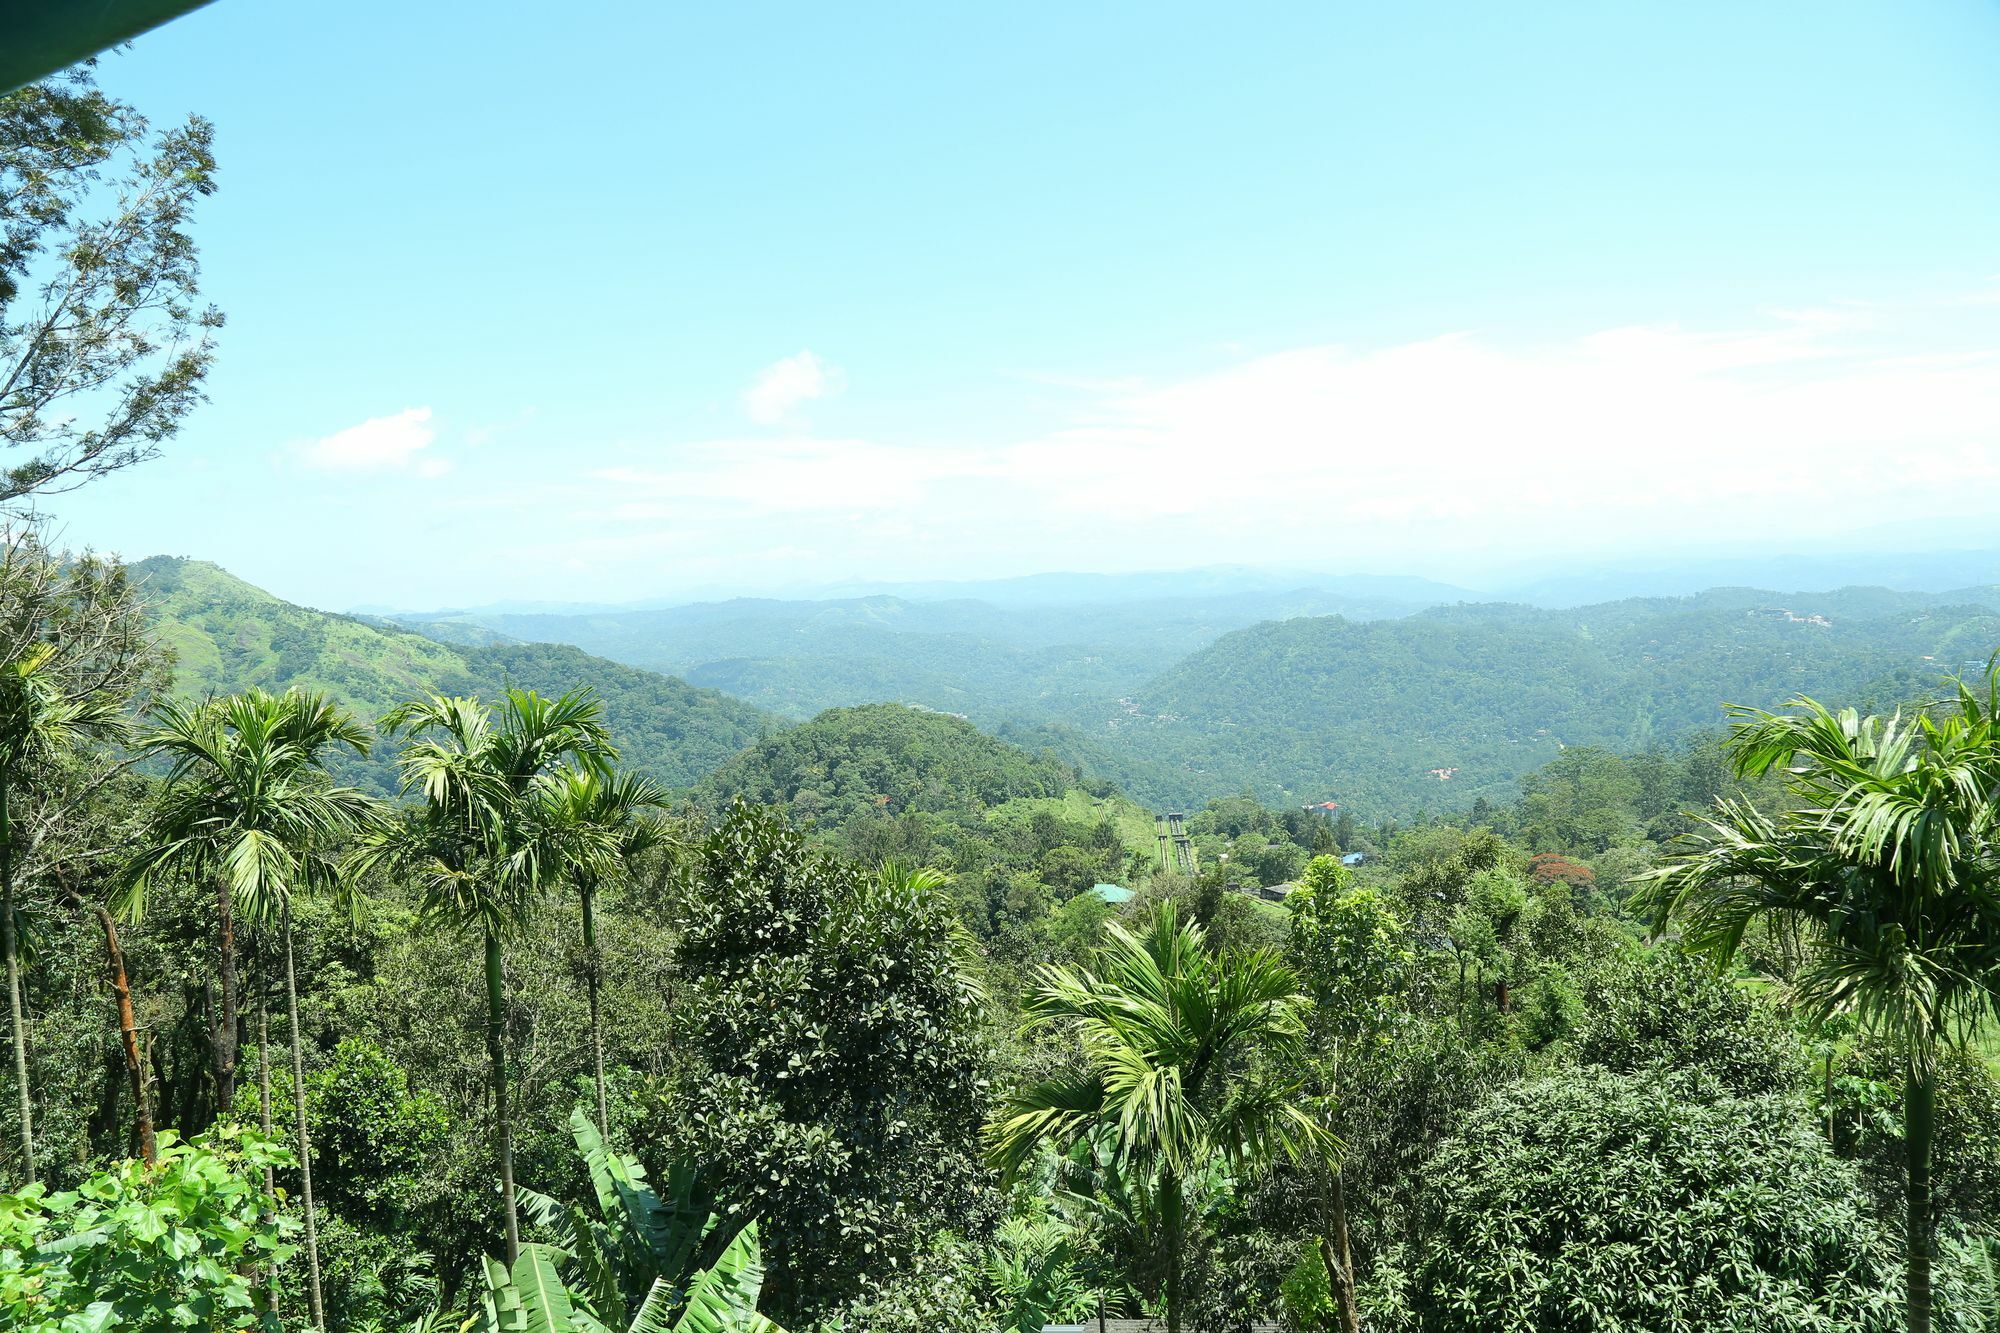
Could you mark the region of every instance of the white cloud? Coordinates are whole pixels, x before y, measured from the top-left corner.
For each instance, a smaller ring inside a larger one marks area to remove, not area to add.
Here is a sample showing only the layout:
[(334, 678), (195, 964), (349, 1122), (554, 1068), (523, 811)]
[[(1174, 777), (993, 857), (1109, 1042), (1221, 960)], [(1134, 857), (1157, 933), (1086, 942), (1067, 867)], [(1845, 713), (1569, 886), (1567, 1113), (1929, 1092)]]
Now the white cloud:
[(1910, 307), (1871, 309), (1868, 320), (1787, 310), (1736, 328), (1621, 327), (1549, 343), (1462, 332), (1376, 349), (1316, 345), (1222, 362), (1204, 373), (1153, 383), (1073, 377), (1072, 410), (1040, 432), (997, 442), (940, 433), (917, 441), (760, 435), (671, 445), (582, 479), (581, 541), (606, 565), (650, 556), (742, 564), (776, 548), (831, 554), (797, 561), (812, 577), (952, 575), (1058, 568), (1169, 568), (1228, 562), (1459, 572), (1468, 581), (1495, 565), (1542, 558), (1829, 543), (1886, 524), (1991, 518), (2000, 490), (2000, 330)]
[(299, 446), (298, 459), (307, 467), (335, 471), (413, 471), (421, 477), (435, 477), (451, 470), (451, 460), (422, 454), (435, 442), (436, 430), (431, 423), (432, 411), (428, 406), (409, 408), (389, 416), (374, 418)]
[(839, 367), (824, 361), (810, 350), (803, 350), (765, 368), (743, 393), (744, 407), (751, 420), (759, 424), (774, 425), (784, 423), (803, 403), (838, 393), (844, 386), (844, 376)]

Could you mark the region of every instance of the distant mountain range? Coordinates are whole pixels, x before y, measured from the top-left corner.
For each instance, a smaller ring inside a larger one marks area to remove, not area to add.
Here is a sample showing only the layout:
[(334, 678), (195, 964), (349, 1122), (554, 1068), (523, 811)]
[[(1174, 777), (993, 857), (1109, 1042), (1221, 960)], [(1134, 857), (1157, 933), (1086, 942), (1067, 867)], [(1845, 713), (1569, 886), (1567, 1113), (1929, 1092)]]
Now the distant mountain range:
[[(1490, 601), (1421, 606), (1405, 599), (1437, 585), (1245, 586), (1226, 593), (1195, 579), (1177, 596), (1136, 575), (1125, 600), (1061, 600), (1104, 584), (1056, 579), (1042, 600), (925, 599), (888, 594), (806, 601), (744, 599), (640, 611), (439, 613), (390, 619), (326, 614), (287, 604), (203, 562), (157, 558), (138, 566), (187, 692), (306, 682), (331, 690), (369, 716), (426, 690), (494, 694), (507, 682), (549, 690), (595, 685), (633, 761), (680, 788), (696, 787), (749, 745), (827, 709), (901, 703), (958, 715), (1030, 754), (1047, 753), (1158, 808), (1248, 790), (1271, 802), (1336, 800), (1369, 818), (1511, 798), (1518, 778), (1573, 745), (1639, 749), (1721, 726), (1725, 702), (1775, 706), (1796, 692), (1890, 706), (1933, 689), (1946, 672), (1983, 662), (2000, 642), (2000, 586), (1929, 592), (1860, 587), (1810, 594), (1716, 587), (1695, 596), (1630, 598), (1563, 609)], [(852, 737), (872, 724), (907, 733), (907, 712), (858, 710), (838, 721), (845, 749), (880, 753)], [(848, 778), (839, 795), (801, 782), (835, 804), (890, 781)], [(386, 761), (356, 767), (357, 780), (386, 786)], [(756, 781), (729, 782), (726, 790), (763, 790)]]

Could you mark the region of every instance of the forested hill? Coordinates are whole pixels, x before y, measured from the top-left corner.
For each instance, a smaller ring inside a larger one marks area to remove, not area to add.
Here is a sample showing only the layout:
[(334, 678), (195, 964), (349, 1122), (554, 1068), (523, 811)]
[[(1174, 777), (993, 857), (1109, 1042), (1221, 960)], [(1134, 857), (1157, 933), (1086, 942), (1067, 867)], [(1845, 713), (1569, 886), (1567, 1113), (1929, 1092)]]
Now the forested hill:
[[(753, 706), (677, 679), (598, 658), (568, 646), (517, 643), (447, 644), (404, 630), (286, 603), (207, 562), (156, 556), (133, 566), (161, 639), (176, 656), (174, 690), (185, 695), (234, 691), (253, 685), (279, 690), (295, 684), (326, 690), (370, 721), (395, 704), (430, 692), (495, 696), (509, 684), (553, 693), (585, 684), (597, 690), (626, 762), (678, 787), (690, 786), (781, 723)], [(368, 761), (348, 761), (343, 778), (381, 791), (391, 784), (387, 751)]]
[(1033, 755), (984, 733), (962, 718), (895, 703), (830, 710), (812, 721), (769, 736), (711, 776), (702, 792), (716, 804), (738, 795), (754, 803), (780, 806), (825, 825), (841, 825), (870, 812), (901, 815), (971, 812), (996, 807), (1012, 800), (1061, 797), (1079, 784), (1073, 769), (1049, 756)]
[(1722, 725), (1725, 701), (1773, 705), (1800, 691), (1835, 701), (1877, 697), (1882, 679), (1915, 671), (1928, 679), (1984, 661), (2000, 642), (2000, 597), (1990, 588), (1945, 597), (1864, 589), (1800, 596), (1723, 588), (1689, 598), (1631, 600), (1563, 611), (1494, 604), (1439, 608), (1406, 618), (1360, 623), (1332, 616), (1262, 624), (1225, 636), (1080, 726), (1079, 752), (1095, 751), (1142, 797), (1187, 800), (1248, 789), (1274, 801), (1338, 799), (1370, 815), (1463, 807), (1478, 797), (1511, 800), (1517, 778), (1579, 743), (1631, 751)]
[(894, 700), (965, 714), (985, 726), (1022, 718), (1046, 719), (1135, 688), (1159, 669), (1230, 631), (1264, 620), (1337, 613), (1357, 619), (1406, 614), (1428, 604), (1423, 593), (1441, 591), (1416, 582), (1335, 580), (1334, 586), (1252, 587), (1218, 593), (1192, 576), (1187, 589), (1173, 595), (1169, 579), (1137, 583), (1141, 595), (1108, 601), (1121, 582), (1033, 593), (1058, 600), (997, 603), (966, 597), (927, 601), (884, 595), (818, 600), (741, 599), (653, 609), (583, 613), (449, 612), (397, 617), (401, 623), (447, 641), (485, 642), (493, 634), (516, 640), (565, 643), (629, 664), (672, 673), (802, 720), (830, 707)]

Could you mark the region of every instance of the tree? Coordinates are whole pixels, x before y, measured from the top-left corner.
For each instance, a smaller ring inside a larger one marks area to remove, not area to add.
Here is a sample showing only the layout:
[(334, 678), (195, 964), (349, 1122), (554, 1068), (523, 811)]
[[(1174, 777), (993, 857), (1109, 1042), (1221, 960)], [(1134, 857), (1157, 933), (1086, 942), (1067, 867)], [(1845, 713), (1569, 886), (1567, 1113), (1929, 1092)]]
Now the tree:
[(155, 456), (201, 398), (222, 315), (199, 301), (197, 250), (188, 230), (196, 203), (215, 190), (211, 125), (199, 116), (154, 137), (142, 115), (96, 90), (88, 65), (0, 98), (0, 380), (0, 447), (17, 454), (0, 472), (0, 504), (71, 489)]
[(188, 704), (166, 701), (159, 706), (160, 726), (142, 739), (145, 752), (170, 762), (164, 791), (149, 823), (148, 844), (132, 865), (128, 911), (143, 911), (148, 883), (156, 876), (178, 872), (215, 885), (221, 1018), (214, 1033), (218, 1113), (226, 1114), (234, 1098), (237, 1011), (234, 924), (238, 910), (248, 920), (277, 926), (282, 934), (312, 1311), (315, 1326), (324, 1326), (296, 976), (291, 921), (294, 894), (338, 888), (343, 844), (380, 826), (383, 816), (374, 798), (326, 779), (325, 762), (336, 749), (366, 755), (369, 736), (349, 712), (316, 693), (295, 689), (279, 697), (255, 688), (240, 694)]
[(684, 981), (676, 1015), (690, 1061), (662, 1123), (673, 1128), (667, 1152), (699, 1161), (712, 1172), (727, 1224), (763, 1219), (769, 1228), (772, 1315), (804, 1324), (918, 1253), (922, 1231), (966, 1216), (977, 1177), (976, 1146), (984, 1095), (983, 994), (969, 976), (969, 945), (937, 873), (890, 865), (871, 875), (850, 861), (815, 850), (776, 813), (736, 803), (707, 838), (676, 889), (672, 921), (682, 934), (678, 961)]
[(47, 550), (34, 523), (0, 530), (0, 949), (6, 971), (25, 1181), (35, 1180), (33, 1122), (21, 956), (18, 887), (38, 866), (37, 850), (115, 769), (115, 765), (83, 776), (72, 762), (89, 742), (117, 740), (125, 734), (124, 710), (133, 695), (151, 680), (144, 623), (121, 565), (87, 556), (67, 560)]
[(1443, 1333), (1687, 1333), (1732, 1327), (1798, 1333), (1831, 1328), (1882, 1333), (1894, 1327), (1893, 1257), (1870, 1216), (1854, 1170), (1838, 1160), (1792, 1096), (1781, 1092), (1739, 1098), (1700, 1074), (1643, 1071), (1632, 1076), (1587, 1066), (1516, 1084), (1495, 1094), (1470, 1114), (1424, 1169), (1419, 1251), (1412, 1276), (1418, 1327)]
[(571, 882), (579, 893), (590, 1012), (590, 1028), (599, 1135), (609, 1135), (601, 1003), (601, 956), (596, 942), (595, 893), (604, 877), (628, 871), (637, 858), (667, 841), (668, 828), (658, 813), (668, 802), (665, 788), (646, 776), (630, 773), (611, 775), (592, 768), (563, 768), (536, 785), (538, 833), (554, 847), (555, 873)]
[(24, 1180), (31, 1185), (35, 1180), (33, 1124), (15, 894), (15, 840), (11, 818), (12, 796), (36, 768), (45, 767), (91, 740), (111, 739), (124, 731), (123, 701), (108, 691), (87, 691), (73, 695), (61, 671), (63, 657), (57, 646), (43, 641), (0, 667), (0, 941), (3, 945), (19, 1108)]
[(1851, 1012), (1866, 1030), (1895, 1044), (1904, 1061), (1906, 1312), (1910, 1333), (1927, 1333), (1931, 1325), (1931, 1269), (1935, 1248), (1931, 1166), (1938, 1060), (2000, 1008), (2000, 858), (1994, 842), (2000, 769), (2000, 668), (1994, 667), (1978, 692), (1963, 682), (1938, 716), (1864, 718), (1799, 697), (1783, 715), (1738, 707), (1729, 749), (1738, 774), (1755, 777), (1783, 769), (1790, 803), (1771, 815), (1739, 798), (1719, 799), (1693, 850), (1656, 872), (1641, 892), (1659, 930), (1678, 922), (1687, 946), (1729, 963), (1754, 924), (1767, 923), (1799, 950), (1789, 989), (1814, 1024)]
[[(1334, 1109), (1352, 1056), (1388, 1039), (1404, 1017), (1405, 979), (1414, 961), (1402, 922), (1380, 893), (1359, 887), (1333, 857), (1325, 856), (1312, 860), (1286, 905), (1293, 917), (1287, 955), (1315, 1003), (1310, 1021), (1316, 1093)], [(1342, 1164), (1336, 1159), (1309, 1162), (1324, 1223), (1319, 1244), (1321, 1262), (1345, 1331), (1359, 1333), (1355, 1275)]]
[(1170, 1333), (1180, 1328), (1184, 1181), (1218, 1157), (1240, 1170), (1332, 1147), (1330, 1134), (1295, 1103), (1308, 1004), (1291, 969), (1269, 951), (1211, 955), (1201, 927), (1180, 921), (1171, 901), (1160, 904), (1143, 936), (1111, 924), (1111, 942), (1089, 967), (1044, 966), (1025, 1005), (1026, 1028), (1066, 1027), (1083, 1047), (1084, 1071), (1040, 1083), (1012, 1095), (989, 1129), (989, 1163), (1011, 1182), (1045, 1140), (1065, 1148), (1098, 1128), (1110, 1126), (1120, 1163), (1154, 1176), (1166, 1263), (1165, 1296)]
[(494, 1130), (510, 1268), (521, 1259), (512, 1145), (512, 1120), (505, 1041), (504, 947), (529, 919), (536, 901), (560, 871), (560, 849), (541, 837), (535, 798), (538, 783), (567, 763), (604, 772), (616, 756), (593, 693), (581, 688), (549, 700), (532, 691), (509, 689), (496, 712), (475, 699), (437, 696), (403, 705), (382, 718), (383, 731), (410, 738), (397, 760), (403, 793), (422, 799), (411, 818), (373, 840), (357, 857), (357, 869), (400, 863), (416, 869), (427, 917), (462, 931), (478, 930), (482, 941), (487, 1003), (486, 1031), (493, 1100)]

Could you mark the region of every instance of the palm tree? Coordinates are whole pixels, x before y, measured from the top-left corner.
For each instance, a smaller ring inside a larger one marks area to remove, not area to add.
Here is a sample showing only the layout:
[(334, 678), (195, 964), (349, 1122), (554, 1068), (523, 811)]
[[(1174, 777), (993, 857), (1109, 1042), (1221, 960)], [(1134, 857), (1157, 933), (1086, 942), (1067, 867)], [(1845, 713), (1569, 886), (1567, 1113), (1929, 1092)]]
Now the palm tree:
[(1692, 851), (1656, 872), (1643, 894), (1659, 931), (1678, 921), (1685, 945), (1728, 965), (1752, 924), (1764, 923), (1800, 950), (1790, 990), (1814, 1025), (1845, 1012), (1901, 1050), (1905, 1068), (1906, 1304), (1910, 1333), (1927, 1333), (1931, 1323), (1931, 1268), (1935, 1250), (1931, 1166), (1938, 1058), (2000, 1009), (2000, 861), (1994, 842), (2000, 786), (2000, 667), (1995, 667), (1978, 693), (1959, 681), (1955, 703), (1912, 719), (1836, 714), (1809, 698), (1794, 699), (1784, 715), (1737, 707), (1730, 749), (1739, 775), (1756, 776), (1784, 769), (1789, 807), (1773, 816), (1740, 799), (1720, 799)]
[(1111, 941), (1090, 968), (1044, 967), (1025, 1006), (1028, 1028), (1065, 1024), (1081, 1042), (1087, 1071), (1038, 1084), (1013, 1096), (989, 1130), (989, 1161), (1009, 1182), (1028, 1164), (1040, 1142), (1066, 1147), (1101, 1127), (1113, 1139), (1121, 1166), (1153, 1179), (1165, 1260), (1165, 1292), (1169, 1333), (1179, 1331), (1186, 1180), (1219, 1158), (1238, 1170), (1259, 1168), (1281, 1153), (1293, 1157), (1329, 1147), (1329, 1134), (1294, 1102), (1308, 1004), (1292, 971), (1269, 950), (1213, 955), (1198, 924), (1180, 922), (1173, 904), (1162, 903), (1143, 936), (1110, 924)]
[(483, 942), (487, 1009), (486, 1033), (493, 1094), (496, 1145), (510, 1267), (521, 1257), (512, 1156), (512, 1124), (505, 1045), (504, 942), (525, 925), (536, 899), (561, 872), (561, 845), (551, 843), (540, 820), (540, 794), (548, 775), (566, 763), (604, 773), (616, 756), (593, 693), (585, 688), (549, 700), (531, 691), (508, 689), (496, 713), (476, 699), (436, 696), (393, 709), (381, 722), (386, 732), (410, 737), (398, 760), (403, 793), (420, 797), (423, 804), (408, 823), (376, 840), (358, 859), (362, 867), (394, 861), (413, 866), (419, 878), (427, 916), (461, 930), (478, 929)]
[(574, 884), (580, 896), (599, 1135), (609, 1137), (601, 1004), (601, 956), (597, 944), (594, 907), (595, 891), (605, 876), (627, 870), (639, 856), (667, 841), (668, 827), (658, 813), (667, 803), (667, 790), (654, 780), (634, 773), (610, 774), (592, 767), (564, 767), (537, 783), (538, 817), (544, 836), (553, 843), (556, 872)]
[(162, 703), (158, 728), (142, 739), (145, 752), (171, 761), (163, 797), (153, 814), (146, 849), (134, 863), (124, 904), (128, 912), (143, 911), (147, 886), (162, 873), (179, 872), (216, 882), (222, 1020), (217, 1031), (215, 1059), (219, 1112), (226, 1114), (234, 1096), (236, 1021), (234, 920), (238, 911), (249, 921), (277, 926), (282, 936), (312, 1315), (316, 1327), (324, 1327), (292, 925), (292, 899), (299, 892), (336, 890), (341, 885), (337, 855), (343, 844), (382, 825), (381, 803), (360, 791), (330, 783), (324, 766), (334, 750), (368, 753), (369, 735), (348, 711), (315, 692), (294, 689), (279, 697), (255, 688), (240, 694), (191, 704)]
[(31, 1091), (15, 893), (16, 839), (13, 797), (32, 771), (92, 740), (113, 739), (123, 734), (126, 721), (118, 699), (109, 692), (92, 690), (71, 694), (59, 673), (59, 655), (56, 646), (42, 642), (0, 668), (0, 951), (4, 956), (17, 1087), (24, 1184), (36, 1182)]

